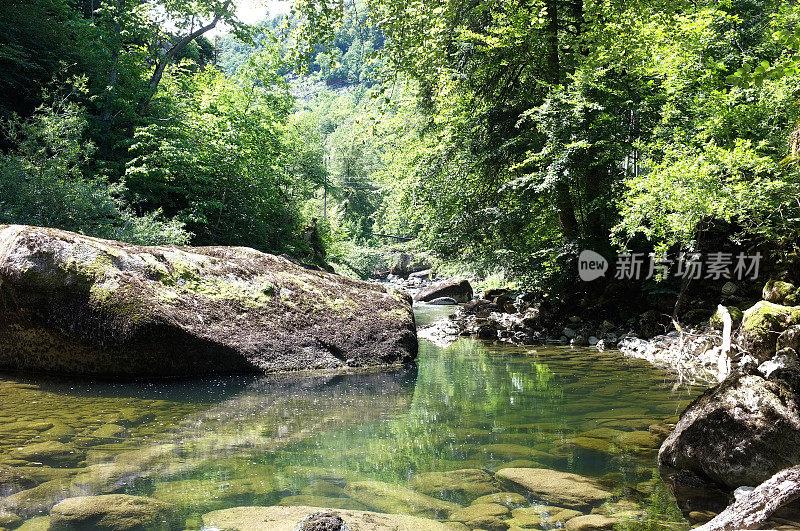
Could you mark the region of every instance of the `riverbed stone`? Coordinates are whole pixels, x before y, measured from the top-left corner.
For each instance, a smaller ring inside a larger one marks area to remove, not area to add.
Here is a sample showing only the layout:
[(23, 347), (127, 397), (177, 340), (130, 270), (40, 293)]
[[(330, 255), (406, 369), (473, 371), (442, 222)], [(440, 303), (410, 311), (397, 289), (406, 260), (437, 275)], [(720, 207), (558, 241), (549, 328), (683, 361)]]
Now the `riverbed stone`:
[(482, 446), (480, 450), (494, 458), (511, 459), (531, 459), (535, 460), (544, 457), (548, 457), (545, 452), (517, 444), (503, 443), (491, 444)]
[(507, 523), (523, 528), (531, 528), (538, 527), (542, 525), (551, 526), (561, 526), (567, 521), (577, 516), (583, 515), (580, 511), (554, 506), (536, 505), (535, 506), (518, 508), (512, 511), (512, 519)]
[(520, 507), (527, 504), (528, 502), (526, 498), (520, 494), (512, 492), (499, 492), (497, 493), (484, 495), (474, 500), (471, 504), (493, 503), (503, 505), (510, 508)]
[(48, 531), (50, 527), (50, 522), (51, 520), (49, 516), (41, 516), (39, 517), (35, 517), (27, 520), (19, 527), (13, 531)]
[(268, 476), (267, 478), (252, 478), (242, 479), (236, 478), (225, 481), (206, 479), (190, 479), (164, 482), (158, 483), (152, 493), (152, 497), (171, 504), (183, 510), (212, 510), (226, 505), (229, 500), (239, 499), (244, 496), (264, 496), (276, 491), (274, 479)]
[(458, 504), (440, 500), (401, 486), (377, 481), (360, 481), (347, 484), (344, 492), (350, 497), (360, 502), (371, 509), (383, 512), (416, 515), (432, 518), (446, 518), (453, 512), (461, 508)]
[(566, 531), (596, 531), (611, 530), (618, 521), (614, 518), (597, 514), (592, 514), (590, 515), (578, 516), (567, 521), (564, 527)]
[[(311, 507), (276, 507), (239, 507), (215, 511), (202, 516), (203, 525), (208, 528), (223, 529), (227, 531), (295, 531), (302, 519), (315, 512), (330, 512), (323, 508)], [(356, 529), (362, 529), (372, 531), (453, 531), (457, 528), (435, 520), (402, 514), (386, 514), (367, 511), (336, 510), (344, 522)]]
[(478, 469), (463, 469), (453, 471), (424, 473), (414, 477), (410, 481), (410, 486), (420, 492), (432, 496), (461, 503), (468, 503), (480, 496), (501, 491), (489, 472)]
[(86, 435), (76, 439), (76, 443), (82, 446), (91, 446), (119, 442), (127, 433), (125, 428), (116, 424), (105, 424)]
[(508, 515), (510, 513), (510, 509), (504, 505), (493, 503), (479, 503), (457, 510), (450, 515), (449, 520), (462, 522), (466, 523), (472, 527), (478, 527), (478, 525), (470, 522), (486, 516), (497, 517)]
[(443, 297), (447, 297), (461, 303), (465, 303), (471, 300), (473, 296), (473, 290), (471, 285), (468, 280), (460, 278), (453, 278), (434, 283), (420, 290), (414, 297), (414, 301), (429, 302), (435, 299)]
[(291, 260), (242, 247), (147, 247), (93, 238), (61, 230), (17, 225), (0, 227), (0, 296), (18, 303), (0, 307), (0, 368), (100, 376), (190, 376), (212, 374), (377, 366), (413, 361), (418, 349), (410, 297), (388, 288), (304, 267)]
[(37, 443), (15, 449), (9, 455), (13, 458), (31, 462), (40, 463), (51, 466), (58, 467), (69, 467), (74, 466), (80, 462), (85, 458), (85, 453), (77, 448), (73, 445), (62, 443), (58, 441), (46, 441), (48, 442)]
[(102, 531), (132, 531), (169, 530), (177, 528), (180, 521), (174, 506), (149, 498), (119, 494), (69, 498), (54, 506), (51, 511), (50, 531), (75, 531), (87, 529)]
[(539, 468), (506, 468), (496, 472), (495, 477), (501, 480), (525, 489), (533, 495), (552, 505), (579, 510), (590, 508), (601, 503), (611, 496), (611, 492), (600, 487), (597, 481), (580, 475)]
[(18, 526), (22, 523), (23, 519), (19, 516), (13, 513), (0, 509), (0, 528), (13, 528)]
[(575, 437), (569, 440), (574, 445), (585, 450), (601, 453), (610, 453), (612, 450), (612, 445), (608, 440), (599, 438), (589, 437)]
[(295, 495), (283, 498), (275, 505), (284, 506), (307, 506), (322, 507), (336, 509), (363, 510), (368, 510), (368, 507), (358, 501), (345, 497), (329, 497), (318, 495)]

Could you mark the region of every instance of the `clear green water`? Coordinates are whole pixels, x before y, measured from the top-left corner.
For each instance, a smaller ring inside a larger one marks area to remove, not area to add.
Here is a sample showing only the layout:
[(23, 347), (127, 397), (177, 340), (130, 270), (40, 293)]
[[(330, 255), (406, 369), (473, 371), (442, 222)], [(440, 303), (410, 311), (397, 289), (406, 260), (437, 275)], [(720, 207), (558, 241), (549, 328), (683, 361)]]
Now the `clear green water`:
[[(423, 341), (416, 367), (376, 374), (272, 376), (145, 384), (84, 383), (0, 377), (0, 497), (0, 503), (30, 518), (47, 513), (51, 504), (67, 496), (119, 492), (151, 496), (178, 504), (187, 518), (187, 528), (200, 528), (200, 515), (212, 510), (243, 505), (320, 505), (380, 509), (378, 505), (347, 497), (349, 484), (366, 480), (417, 488), (414, 477), (422, 473), (472, 468), (493, 471), (506, 466), (543, 467), (599, 478), (614, 497), (603, 510), (642, 520), (628, 527), (641, 529), (660, 521), (654, 528), (686, 528), (679, 512), (655, 474), (656, 452), (653, 444), (639, 444), (651, 425), (672, 422), (699, 390), (676, 385), (672, 377), (640, 361), (587, 349), (520, 347), (488, 344), (465, 339), (444, 350)], [(71, 462), (45, 466), (23, 452), (32, 444), (57, 440), (76, 450)], [(462, 505), (470, 503), (470, 494), (445, 492), (434, 495)], [(417, 319), (424, 322), (449, 310), (424, 308)], [(21, 486), (38, 484), (37, 488), (14, 494)], [(628, 433), (643, 436), (638, 439), (625, 438)]]

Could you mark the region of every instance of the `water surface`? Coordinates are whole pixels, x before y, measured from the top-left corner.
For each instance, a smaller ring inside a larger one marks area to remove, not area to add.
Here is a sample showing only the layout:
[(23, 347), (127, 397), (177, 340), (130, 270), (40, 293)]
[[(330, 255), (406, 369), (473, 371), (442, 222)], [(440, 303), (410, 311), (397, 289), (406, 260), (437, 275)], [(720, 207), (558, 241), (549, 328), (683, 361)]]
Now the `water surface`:
[[(646, 527), (683, 529), (686, 525), (656, 473), (656, 449), (627, 441), (621, 434), (657, 432), (659, 424), (675, 422), (679, 413), (700, 390), (677, 384), (670, 375), (617, 353), (586, 349), (522, 347), (463, 339), (444, 350), (422, 341), (416, 366), (387, 372), (340, 375), (289, 375), (265, 377), (238, 377), (178, 382), (110, 384), (0, 376), (0, 481), (8, 469), (25, 478), (0, 482), (0, 502), (29, 518), (45, 515), (53, 503), (68, 496), (120, 492), (155, 497), (179, 505), (189, 528), (201, 528), (200, 516), (212, 510), (243, 505), (315, 505), (375, 509), (374, 505), (347, 496), (348, 485), (372, 480), (403, 488), (416, 486), (415, 475), (470, 468), (492, 471), (508, 466), (543, 467), (598, 478), (614, 495), (610, 502), (626, 508), (636, 530)], [(57, 441), (74, 451), (73, 458), (55, 462), (29, 455), (31, 445)], [(422, 323), (450, 310), (425, 307), (417, 317)], [(471, 500), (463, 494), (441, 493), (437, 497), (466, 506)], [(35, 489), (14, 493), (38, 483)]]

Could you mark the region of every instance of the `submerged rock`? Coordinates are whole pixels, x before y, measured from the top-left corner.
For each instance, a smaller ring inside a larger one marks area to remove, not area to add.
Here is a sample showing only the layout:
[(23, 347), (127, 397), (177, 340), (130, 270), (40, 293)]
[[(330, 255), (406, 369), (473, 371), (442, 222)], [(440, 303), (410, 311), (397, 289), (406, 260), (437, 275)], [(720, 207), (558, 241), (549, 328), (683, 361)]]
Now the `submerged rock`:
[(584, 531), (607, 530), (611, 530), (617, 522), (617, 520), (603, 515), (593, 514), (592, 515), (578, 516), (566, 522), (565, 529), (568, 531)]
[(0, 306), (0, 368), (109, 376), (172, 376), (384, 365), (412, 361), (417, 351), (413, 314), (408, 297), (382, 287), (302, 267), (289, 260), (242, 247), (214, 247), (182, 248), (170, 246), (146, 247), (87, 237), (66, 231), (23, 226), (0, 226), (0, 300), (7, 301)]
[(410, 484), (413, 488), (425, 494), (457, 502), (470, 502), (480, 496), (501, 491), (490, 473), (478, 469), (465, 469), (445, 472), (433, 472), (421, 474), (411, 479)]
[(509, 520), (509, 524), (523, 528), (530, 528), (542, 526), (542, 525), (559, 527), (569, 520), (583, 514), (577, 511), (554, 506), (536, 505), (538, 506), (518, 508), (512, 511), (513, 518)]
[(797, 393), (800, 389), (800, 372), (794, 370), (778, 369), (769, 380), (758, 374), (734, 374), (719, 385), (707, 391), (687, 407), (672, 433), (663, 444), (659, 453), (659, 464), (669, 468), (689, 471), (732, 489), (744, 485), (758, 485), (780, 470), (800, 463), (800, 404)]
[(599, 505), (613, 494), (600, 487), (596, 481), (590, 478), (574, 474), (539, 468), (505, 468), (496, 472), (495, 477), (523, 488), (538, 498), (555, 506), (581, 510)]
[(173, 506), (150, 498), (117, 494), (69, 498), (54, 506), (50, 514), (50, 531), (75, 531), (89, 529), (100, 531), (133, 531), (169, 530), (178, 528), (180, 521)]
[[(204, 514), (201, 519), (205, 528), (225, 529), (227, 531), (296, 531), (301, 521), (313, 513), (328, 512), (324, 508), (308, 507), (237, 507)], [(350, 528), (377, 531), (451, 531), (454, 529), (446, 524), (429, 519), (399, 514), (384, 514), (366, 511), (339, 510), (335, 511)]]
[(423, 516), (431, 518), (446, 518), (461, 507), (456, 504), (440, 500), (400, 486), (376, 481), (361, 481), (348, 484), (345, 488), (345, 493), (350, 497), (360, 502), (370, 508), (381, 512), (407, 514)]
[(473, 290), (468, 280), (457, 278), (437, 282), (421, 290), (415, 295), (414, 300), (417, 301), (428, 302), (438, 298), (447, 297), (459, 302), (465, 303), (471, 300), (473, 295)]
[(22, 447), (12, 451), (9, 455), (11, 458), (16, 459), (43, 464), (55, 467), (69, 467), (74, 466), (85, 459), (85, 453), (79, 450), (74, 446), (56, 441), (49, 441), (47, 442), (37, 443)]

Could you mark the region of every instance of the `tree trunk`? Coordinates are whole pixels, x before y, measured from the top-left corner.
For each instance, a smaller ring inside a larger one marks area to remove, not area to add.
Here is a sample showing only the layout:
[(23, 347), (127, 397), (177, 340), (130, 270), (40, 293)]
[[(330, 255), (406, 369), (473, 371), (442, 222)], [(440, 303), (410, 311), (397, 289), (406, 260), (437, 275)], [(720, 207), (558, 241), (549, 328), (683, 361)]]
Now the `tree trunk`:
[(694, 531), (731, 531), (737, 529), (755, 529), (763, 525), (776, 510), (800, 497), (800, 465), (779, 472), (759, 486), (748, 495), (744, 496), (732, 504), (712, 520)]
[(175, 56), (187, 46), (192, 41), (214, 28), (223, 17), (222, 13), (228, 9), (233, 0), (228, 0), (222, 7), (219, 13), (215, 15), (212, 21), (208, 24), (192, 32), (181, 39), (165, 52), (159, 59), (149, 82), (146, 94), (140, 101), (137, 107), (137, 115), (143, 116), (150, 102), (155, 94), (164, 72), (167, 66), (171, 63)]

